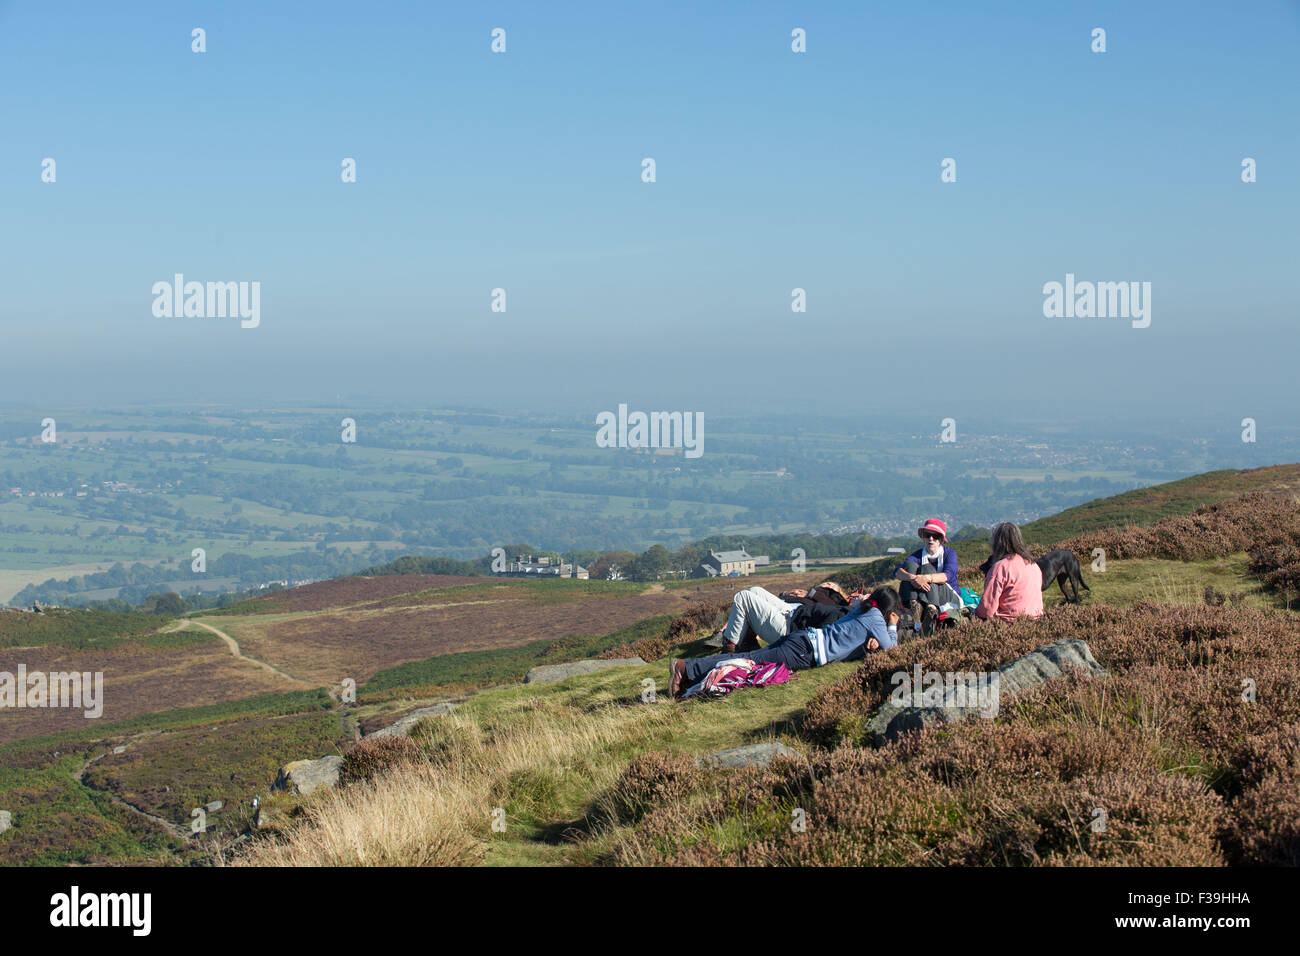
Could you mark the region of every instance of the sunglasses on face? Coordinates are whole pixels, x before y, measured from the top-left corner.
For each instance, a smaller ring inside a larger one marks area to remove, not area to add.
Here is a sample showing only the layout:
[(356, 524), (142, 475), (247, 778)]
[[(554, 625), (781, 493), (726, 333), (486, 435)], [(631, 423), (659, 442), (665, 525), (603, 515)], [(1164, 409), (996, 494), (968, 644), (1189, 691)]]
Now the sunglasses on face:
[(924, 532), (920, 535), (923, 539), (930, 540), (939, 540), (941, 537), (937, 534), (928, 532)]

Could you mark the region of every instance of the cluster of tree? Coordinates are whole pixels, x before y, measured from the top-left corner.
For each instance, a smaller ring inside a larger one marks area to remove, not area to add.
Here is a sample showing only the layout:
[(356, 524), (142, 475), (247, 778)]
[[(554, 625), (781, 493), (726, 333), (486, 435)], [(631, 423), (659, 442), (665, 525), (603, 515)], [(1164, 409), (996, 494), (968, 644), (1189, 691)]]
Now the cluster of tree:
[(105, 611), (117, 613), (146, 613), (171, 616), (179, 616), (195, 608), (175, 591), (157, 594), (150, 594), (137, 603), (119, 598), (86, 602), (79, 606), (91, 611)]
[(491, 556), (470, 561), (465, 561), (442, 557), (415, 555), (406, 555), (392, 561), (361, 570), (356, 574), (363, 576), (405, 575), (409, 574), (432, 575), (473, 576), (491, 573)]
[[(286, 589), (280, 582), (274, 582), (264, 587), (260, 586), (241, 591), (207, 592), (196, 590), (186, 592), (182, 595), (175, 592), (148, 595), (137, 601), (121, 597), (83, 602), (76, 606), (86, 609), (122, 613), (148, 613), (162, 615), (178, 616), (191, 611), (223, 607), (256, 597)], [(130, 589), (124, 589), (122, 593), (128, 593)]]
[[(145, 601), (163, 585), (173, 585), (180, 580), (194, 579), (196, 592), (204, 578), (232, 579), (235, 583), (229, 590), (245, 591), (272, 580), (316, 580), (349, 575), (374, 562), (380, 553), (376, 548), (360, 555), (322, 546), (287, 555), (256, 557), (232, 553), (209, 558), (203, 577), (192, 572), (188, 561), (150, 565), (137, 562), (128, 567), (119, 562), (106, 571), (75, 576), (62, 581), (52, 578), (41, 584), (27, 586), (16, 595), (12, 603), (21, 606), (36, 602), (45, 605), (80, 605), (89, 603), (86, 593), (112, 588), (117, 589), (117, 598), (133, 606)], [(182, 588), (187, 595), (192, 589)]]
[[(559, 553), (521, 544), (507, 546), (502, 549), (510, 562), (520, 555), (549, 556), (585, 567), (592, 579), (611, 580), (655, 581), (670, 577), (684, 577), (694, 575), (711, 551), (746, 550), (753, 555), (768, 555), (780, 564), (792, 559), (799, 548), (806, 558), (870, 557), (883, 554), (891, 547), (915, 548), (917, 541), (914, 535), (884, 539), (865, 534), (825, 535), (799, 534), (795, 535), (730, 536), (716, 535), (674, 550), (658, 543), (640, 553), (625, 549), (608, 550), (576, 549)], [(441, 557), (407, 555), (358, 573), (365, 575), (413, 574), (483, 575), (492, 573), (492, 556), (465, 561)], [(968, 526), (953, 534), (952, 540), (988, 536), (988, 529)]]

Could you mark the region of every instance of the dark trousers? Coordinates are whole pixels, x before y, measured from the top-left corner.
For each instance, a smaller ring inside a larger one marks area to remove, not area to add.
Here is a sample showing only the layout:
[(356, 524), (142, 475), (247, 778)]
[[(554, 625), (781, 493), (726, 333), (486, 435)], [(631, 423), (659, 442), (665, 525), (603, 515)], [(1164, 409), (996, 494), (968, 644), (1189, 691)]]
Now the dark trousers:
[(824, 628), (837, 621), (849, 612), (849, 608), (845, 606), (817, 603), (803, 605), (795, 609), (791, 614), (789, 620), (789, 631), (793, 632), (801, 629)]
[[(904, 580), (900, 583), (899, 594), (902, 602), (905, 607), (913, 601), (939, 606), (957, 601), (957, 595), (946, 581), (942, 583), (931, 583), (929, 591), (922, 590), (909, 581)], [(904, 570), (913, 574), (935, 574), (942, 573), (940, 569), (927, 562), (918, 566), (914, 558), (908, 558), (903, 565)]]
[(765, 648), (750, 651), (726, 653), (703, 658), (686, 659), (682, 691), (703, 679), (715, 666), (724, 661), (741, 657), (761, 663), (773, 662), (784, 663), (790, 671), (812, 668), (815, 664), (812, 645), (806, 630), (798, 630), (790, 633)]

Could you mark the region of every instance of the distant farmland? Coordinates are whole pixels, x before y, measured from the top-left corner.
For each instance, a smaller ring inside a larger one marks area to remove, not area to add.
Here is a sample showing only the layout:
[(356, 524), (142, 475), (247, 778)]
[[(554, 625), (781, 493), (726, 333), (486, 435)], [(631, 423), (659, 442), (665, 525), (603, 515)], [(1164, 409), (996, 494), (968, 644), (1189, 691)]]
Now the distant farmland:
[[(193, 548), (205, 549), (208, 587), (231, 580), (238, 590), (272, 580), (334, 577), (384, 562), (400, 551), (473, 559), (512, 542), (557, 550), (674, 547), (718, 533), (741, 535), (865, 526), (877, 534), (905, 532), (926, 512), (941, 513), (953, 527), (1047, 514), (1153, 480), (1205, 470), (1217, 451), (1174, 438), (1138, 456), (1125, 443), (1037, 434), (1031, 427), (1014, 436), (978, 436), (947, 451), (943, 482), (919, 491), (916, 475), (933, 453), (934, 436), (901, 434), (892, 426), (868, 436), (861, 422), (791, 430), (786, 420), (715, 420), (707, 453), (698, 459), (596, 447), (589, 422), (456, 411), (351, 410), (359, 425), (356, 443), (340, 442), (340, 409), (209, 410), (158, 408), (111, 411), (3, 409), (0, 413), (0, 444), (7, 482), (0, 492), (0, 598), (10, 600), (25, 586), (102, 571), (114, 562), (153, 568), (127, 587), (136, 601), (152, 591), (199, 586), (190, 566)], [(65, 589), (82, 600), (110, 596), (118, 584), (82, 580)], [(36, 423), (51, 410), (59, 418), (59, 440), (51, 446), (35, 440)], [(58, 590), (34, 597), (61, 604)], [(1231, 462), (1242, 464), (1238, 442)]]

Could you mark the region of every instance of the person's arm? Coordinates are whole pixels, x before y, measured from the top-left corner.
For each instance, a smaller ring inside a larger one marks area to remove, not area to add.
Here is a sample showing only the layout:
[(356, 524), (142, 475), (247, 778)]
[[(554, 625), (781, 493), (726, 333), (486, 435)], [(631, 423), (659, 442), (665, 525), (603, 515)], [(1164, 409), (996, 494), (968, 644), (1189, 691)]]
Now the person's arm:
[(944, 568), (946, 580), (949, 585), (955, 593), (960, 593), (958, 582), (958, 560), (956, 552), (951, 548), (946, 548), (945, 556), (947, 560)]
[(996, 614), (999, 605), (1000, 595), (1007, 583), (1007, 574), (1005, 560), (998, 562), (991, 571), (979, 604), (975, 611), (975, 615), (983, 619), (988, 619)]
[(949, 576), (946, 570), (942, 570), (934, 573), (918, 573), (907, 577), (918, 585), (925, 585), (925, 590), (929, 590), (928, 586), (937, 583), (943, 582), (949, 580)]
[(903, 563), (899, 565), (895, 572), (895, 577), (901, 580), (911, 581), (924, 591), (928, 591), (930, 575), (911, 572), (906, 569), (907, 561), (915, 561), (918, 567), (924, 563), (924, 548), (919, 550), (907, 556)]
[(888, 624), (883, 615), (877, 609), (873, 609), (861, 618), (866, 626), (866, 633), (864, 637), (864, 649), (870, 651), (892, 649), (897, 643), (896, 635), (890, 631)]

